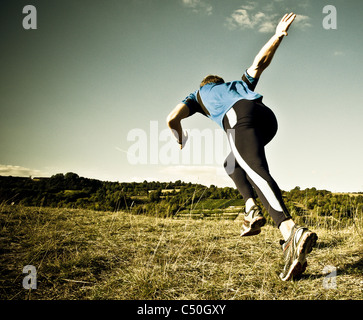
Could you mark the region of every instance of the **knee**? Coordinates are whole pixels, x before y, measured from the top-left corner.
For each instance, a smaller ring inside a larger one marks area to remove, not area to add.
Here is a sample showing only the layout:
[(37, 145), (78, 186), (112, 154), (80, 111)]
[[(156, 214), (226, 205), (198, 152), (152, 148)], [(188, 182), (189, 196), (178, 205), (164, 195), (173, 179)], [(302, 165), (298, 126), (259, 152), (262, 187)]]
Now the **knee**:
[(232, 153), (225, 159), (224, 164), (224, 168), (227, 174), (230, 176), (232, 175), (235, 169), (236, 165), (235, 166), (236, 162), (235, 159)]

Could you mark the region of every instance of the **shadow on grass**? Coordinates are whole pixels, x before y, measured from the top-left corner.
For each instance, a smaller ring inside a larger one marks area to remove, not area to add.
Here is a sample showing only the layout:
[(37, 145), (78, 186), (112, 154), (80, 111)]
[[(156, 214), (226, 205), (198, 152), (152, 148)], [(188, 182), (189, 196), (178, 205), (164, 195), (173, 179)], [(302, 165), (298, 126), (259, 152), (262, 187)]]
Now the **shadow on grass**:
[[(341, 268), (341, 266), (338, 267), (337, 272), (337, 276), (344, 275), (359, 275), (362, 273), (363, 267), (363, 258), (360, 258), (358, 261), (350, 263), (344, 264)], [(312, 273), (308, 273), (306, 272), (301, 275), (295, 278), (294, 280), (309, 280), (322, 279), (326, 277), (328, 275), (325, 273), (318, 273), (320, 274)]]
[(344, 264), (342, 268), (341, 266), (338, 271), (338, 274), (353, 275), (353, 274), (355, 275), (359, 274), (360, 275), (362, 274), (363, 266), (363, 258), (360, 258), (359, 260), (353, 263)]

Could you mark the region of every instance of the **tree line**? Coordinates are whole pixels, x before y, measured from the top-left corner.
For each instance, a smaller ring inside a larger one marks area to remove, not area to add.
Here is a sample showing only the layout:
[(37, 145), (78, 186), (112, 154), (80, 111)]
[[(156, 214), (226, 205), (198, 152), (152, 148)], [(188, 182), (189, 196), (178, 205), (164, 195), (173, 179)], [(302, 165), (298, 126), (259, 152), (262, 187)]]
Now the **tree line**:
[[(222, 188), (211, 185), (209, 187), (198, 184), (187, 183), (182, 181), (166, 182), (147, 181), (141, 182), (112, 182), (80, 177), (75, 173), (55, 174), (49, 178), (36, 178), (10, 177), (0, 176), (0, 202), (10, 204), (20, 204), (26, 206), (41, 206), (67, 208), (77, 208), (107, 211), (127, 210), (137, 214), (149, 214), (161, 216), (172, 216), (183, 210), (191, 209), (195, 203), (210, 199), (238, 199), (242, 207), (244, 203), (240, 194), (235, 188), (226, 187)], [(308, 212), (321, 216), (345, 217), (349, 218), (357, 212), (361, 213), (363, 208), (363, 194), (356, 194), (352, 196), (345, 194), (335, 194), (329, 191), (310, 188), (302, 190), (297, 187), (289, 191), (282, 191), (285, 202), (288, 208), (296, 214), (301, 215)]]

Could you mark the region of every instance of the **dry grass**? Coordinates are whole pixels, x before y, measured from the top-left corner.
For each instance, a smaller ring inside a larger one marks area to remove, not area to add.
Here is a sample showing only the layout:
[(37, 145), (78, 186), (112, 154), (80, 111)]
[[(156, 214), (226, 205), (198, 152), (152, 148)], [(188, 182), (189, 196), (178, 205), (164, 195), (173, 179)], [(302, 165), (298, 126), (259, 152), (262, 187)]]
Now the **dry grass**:
[[(279, 230), (267, 225), (259, 236), (244, 238), (239, 237), (239, 225), (230, 220), (165, 219), (147, 216), (138, 216), (123, 212), (97, 212), (82, 210), (39, 208), (30, 208), (2, 205), (0, 209), (0, 242), (1, 258), (0, 299), (8, 299), (204, 299), (224, 300), (233, 299), (362, 299), (363, 278), (362, 273), (362, 218), (355, 217), (355, 223), (343, 227), (310, 227), (319, 234), (318, 246), (309, 256), (307, 270), (298, 281), (281, 282), (278, 276), (282, 268), (282, 254), (278, 241), (280, 237)], [(25, 265), (34, 265), (37, 269), (37, 290), (25, 290), (22, 286), (23, 277), (22, 270)], [(327, 289), (322, 285), (326, 276), (322, 271), (327, 264), (337, 267), (336, 288)]]

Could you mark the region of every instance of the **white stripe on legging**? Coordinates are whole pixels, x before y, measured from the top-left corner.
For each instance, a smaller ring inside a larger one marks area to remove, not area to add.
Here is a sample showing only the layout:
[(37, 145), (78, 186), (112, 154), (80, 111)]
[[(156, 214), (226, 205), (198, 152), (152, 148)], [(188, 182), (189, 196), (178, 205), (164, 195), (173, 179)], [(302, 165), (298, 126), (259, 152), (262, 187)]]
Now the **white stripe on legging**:
[(236, 125), (237, 121), (237, 116), (235, 111), (232, 107), (226, 114), (230, 125), (230, 128), (232, 128)]
[(251, 167), (244, 161), (242, 157), (239, 153), (235, 145), (232, 134), (230, 132), (229, 137), (230, 143), (232, 151), (238, 163), (260, 190), (263, 194), (273, 209), (277, 211), (284, 212), (280, 204), (273, 191), (269, 185), (266, 180), (264, 180), (261, 176), (251, 169)]

